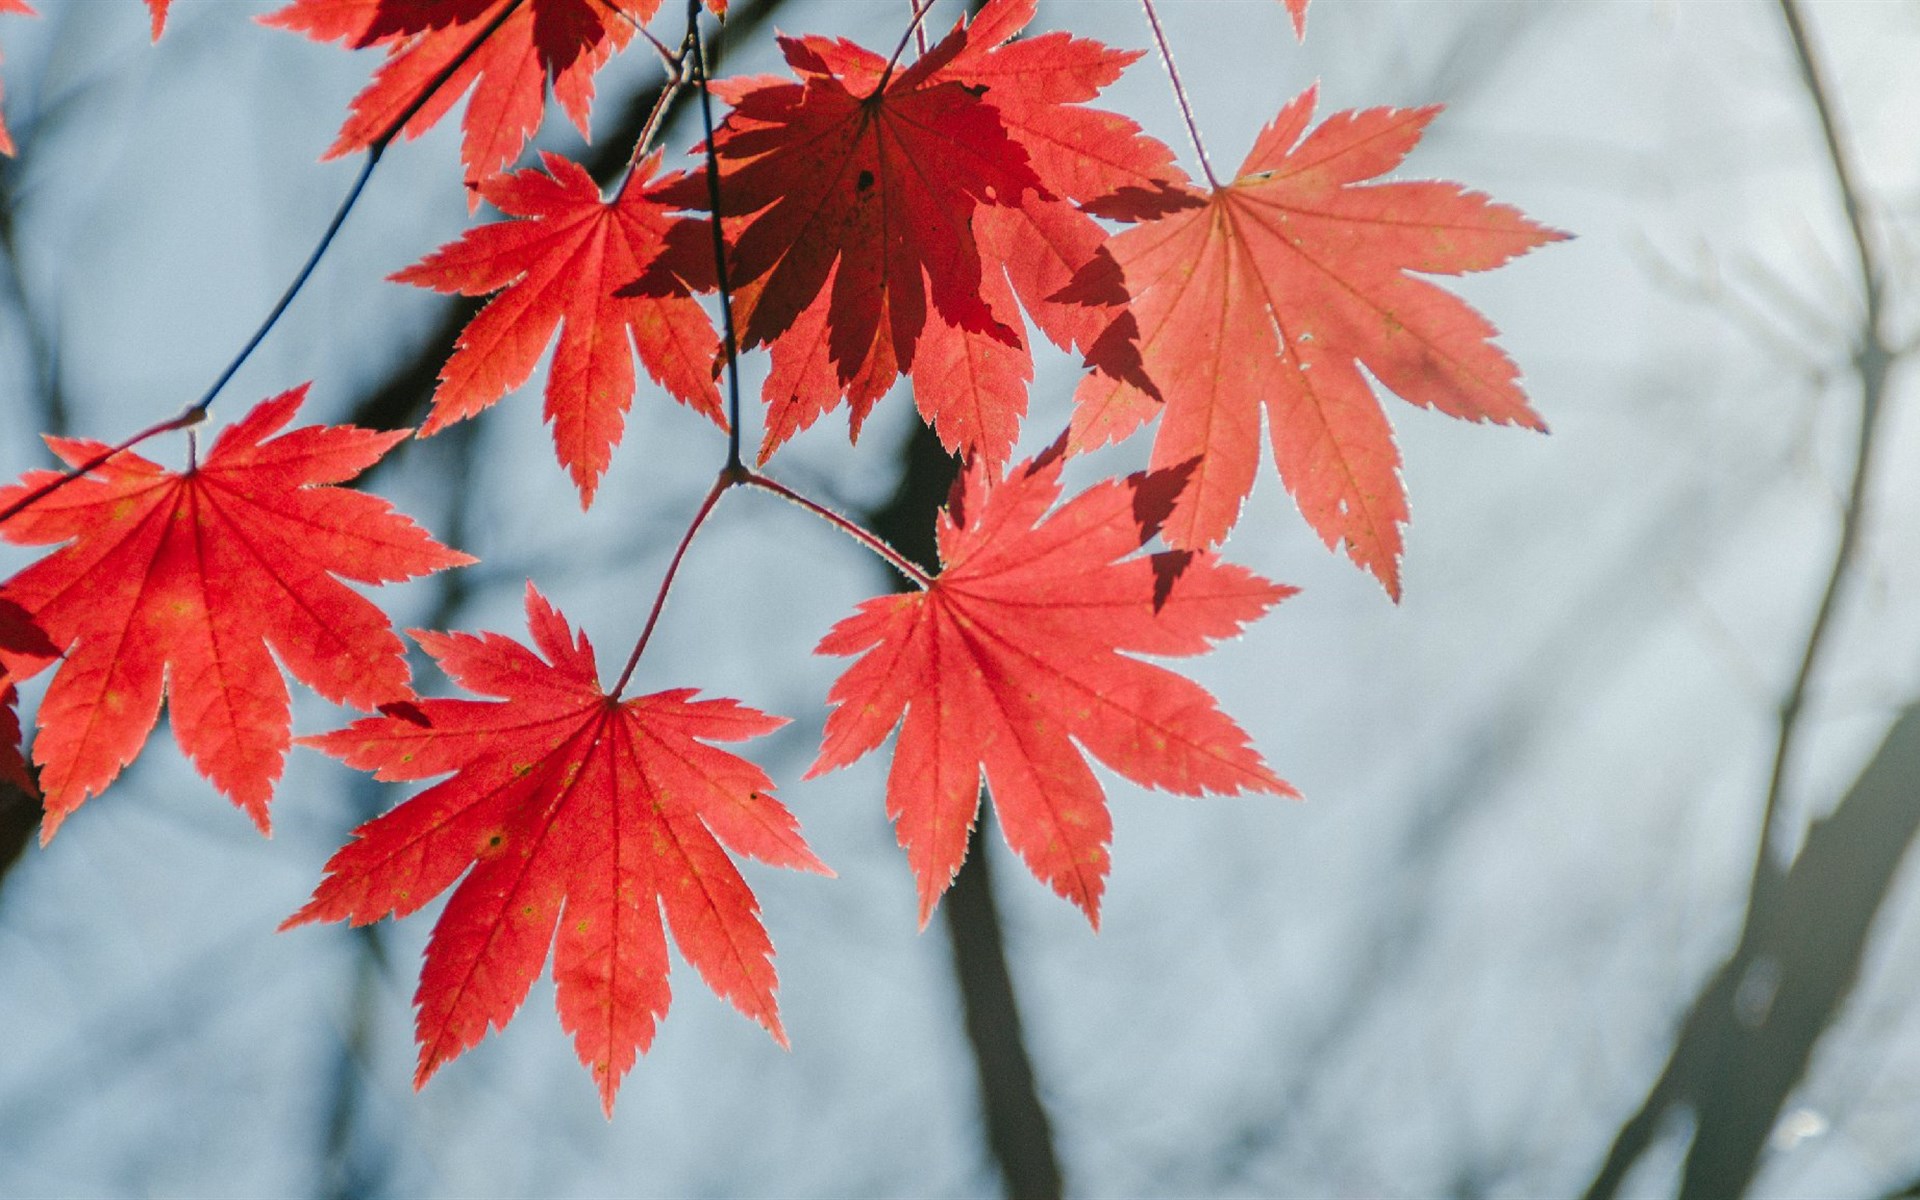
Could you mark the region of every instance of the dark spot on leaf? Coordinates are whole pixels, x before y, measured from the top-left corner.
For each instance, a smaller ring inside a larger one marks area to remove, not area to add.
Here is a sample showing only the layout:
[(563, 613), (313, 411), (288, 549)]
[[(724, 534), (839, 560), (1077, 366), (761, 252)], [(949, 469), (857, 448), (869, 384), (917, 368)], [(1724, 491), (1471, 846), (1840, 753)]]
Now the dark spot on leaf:
[(875, 176), (871, 171), (862, 169), (856, 181), (857, 190), (863, 193), (871, 189), (875, 182)]

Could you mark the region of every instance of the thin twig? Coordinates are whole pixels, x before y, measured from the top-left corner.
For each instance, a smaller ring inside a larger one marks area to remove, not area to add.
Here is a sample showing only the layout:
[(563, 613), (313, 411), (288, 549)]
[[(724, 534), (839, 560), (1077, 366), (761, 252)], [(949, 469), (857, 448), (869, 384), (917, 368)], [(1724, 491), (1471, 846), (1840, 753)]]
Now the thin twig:
[(910, 26), (902, 34), (883, 71), (871, 95), (877, 95), (884, 91), (890, 81), (892, 75), (910, 40), (918, 39), (917, 46), (923, 54), (927, 46), (922, 31), (925, 18), (932, 8), (934, 0), (913, 0)]
[(621, 198), (643, 162), (674, 99), (687, 81), (686, 64), (687, 55), (691, 48), (691, 35), (678, 58), (669, 57), (667, 61), (667, 75), (629, 156), (621, 180), (613, 195), (615, 203)]
[(511, 17), (526, 0), (512, 0), (449, 61), (419, 92), (413, 101), (389, 123), (386, 129), (368, 144), (366, 163), (314, 249), (293, 280), (248, 342), (192, 407), (203, 412), (248, 359), (303, 288), (354, 207), (388, 146), (441, 88), (445, 86), (491, 36)]
[(1881, 276), (1865, 223), (1865, 215), (1828, 91), (1795, 0), (1778, 0), (1805, 86), (1816, 111), (1856, 251), (1864, 302), (1861, 335), (1853, 356), (1861, 384), (1861, 410), (1851, 479), (1838, 540), (1822, 597), (1808, 632), (1796, 673), (1779, 707), (1777, 738), (1754, 868), (1754, 880), (1783, 873), (1776, 822), (1810, 681), (1822, 653), (1839, 597), (1850, 576), (1871, 480), (1873, 449), (1889, 368), (1894, 357), (1884, 338)]
[(379, 146), (371, 149), (356, 179), (311, 253), (269, 313), (242, 348), (201, 396), (190, 407), (190, 411), (205, 412), (226, 385), (249, 359), (307, 283), (361, 195), (379, 160)]
[(1194, 146), (1201, 168), (1211, 187), (1217, 189), (1221, 186), (1212, 169), (1188, 98), (1152, 0), (1141, 0), (1142, 5), (1178, 104)]
[(706, 177), (728, 388), (728, 471), (742, 470), (741, 441), (742, 410), (738, 372), (738, 344), (733, 315), (723, 223), (720, 172), (706, 58), (699, 30), (699, 0), (688, 0), (689, 36), (695, 73), (699, 84), (701, 117), (703, 121)]
[(696, 535), (724, 493), (740, 480), (736, 469), (723, 469), (716, 478), (677, 546), (662, 580), (642, 631), (619, 677), (609, 695), (617, 698), (624, 691), (661, 617), (670, 590), (682, 562)]
[(119, 454), (130, 449), (159, 434), (197, 425), (205, 419), (205, 409), (190, 407), (174, 417), (142, 430), (119, 443), (114, 444), (35, 489), (0, 510), (0, 524), (8, 520), (79, 478), (97, 469)]
[(766, 476), (751, 470), (744, 470), (738, 482), (778, 495), (836, 527), (880, 557), (908, 580), (923, 590), (933, 585), (933, 577), (897, 551), (885, 541), (854, 521)]
[(357, 203), (386, 148), (441, 87), (445, 84), (526, 0), (514, 0), (499, 12), (420, 92), (412, 102), (368, 145), (366, 162), (314, 248), (294, 278), (257, 329), (210, 386), (197, 400), (175, 417), (148, 428), (115, 445), (0, 510), (1, 523), (124, 452), (161, 433), (199, 425), (217, 396), (251, 357), (303, 289)]

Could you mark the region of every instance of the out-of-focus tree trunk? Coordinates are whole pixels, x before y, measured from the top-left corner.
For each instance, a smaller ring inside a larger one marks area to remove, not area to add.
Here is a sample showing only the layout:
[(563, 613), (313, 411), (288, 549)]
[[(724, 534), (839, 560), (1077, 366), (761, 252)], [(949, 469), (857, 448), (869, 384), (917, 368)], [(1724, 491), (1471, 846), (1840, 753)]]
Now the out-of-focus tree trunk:
[[(1039, 1096), (1019, 1017), (983, 840), (987, 821), (984, 812), (972, 831), (968, 857), (940, 905), (951, 943), (967, 1034), (975, 1062), (987, 1142), (1009, 1196), (1021, 1200), (1049, 1200), (1062, 1194), (1062, 1182), (1048, 1116)], [(917, 424), (902, 456), (905, 466), (896, 494), (869, 518), (871, 528), (902, 553), (929, 571), (938, 569), (934, 532), (936, 512), (946, 498), (958, 466), (927, 427)]]

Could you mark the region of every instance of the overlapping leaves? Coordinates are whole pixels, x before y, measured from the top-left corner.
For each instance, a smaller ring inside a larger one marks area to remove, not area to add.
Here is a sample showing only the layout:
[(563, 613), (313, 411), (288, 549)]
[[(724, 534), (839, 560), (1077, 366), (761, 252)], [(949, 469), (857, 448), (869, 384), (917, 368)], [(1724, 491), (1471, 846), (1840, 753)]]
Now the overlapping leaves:
[[(969, 464), (937, 526), (942, 569), (914, 593), (868, 600), (817, 649), (855, 659), (835, 684), (814, 776), (896, 741), (885, 801), (915, 877), (923, 924), (962, 862), (985, 784), (1004, 835), (1037, 876), (1098, 923), (1113, 823), (1092, 760), (1137, 783), (1181, 794), (1292, 793), (1203, 688), (1142, 656), (1199, 655), (1292, 592), (1215, 556), (1257, 475), (1263, 418), (1281, 478), (1316, 531), (1399, 595), (1405, 501), (1392, 434), (1364, 372), (1405, 399), (1463, 418), (1541, 427), (1486, 319), (1421, 276), (1485, 270), (1560, 235), (1452, 183), (1378, 182), (1412, 150), (1437, 109), (1340, 112), (1312, 130), (1313, 90), (1290, 102), (1260, 136), (1231, 184), (1198, 187), (1131, 119), (1090, 105), (1140, 54), (1058, 32), (1023, 37), (1037, 0), (992, 0), (914, 59), (815, 36), (779, 40), (794, 77), (713, 84), (732, 111), (710, 140), (720, 171), (660, 174), (655, 151), (610, 198), (563, 156), (509, 175), (553, 95), (584, 135), (597, 71), (654, 15), (660, 0), (293, 0), (268, 23), (387, 55), (329, 151), (340, 155), (425, 131), (468, 95), (461, 154), (470, 194), (504, 213), (394, 276), (441, 292), (490, 297), (443, 366), (423, 435), (479, 413), (525, 383), (555, 340), (545, 402), (559, 460), (590, 503), (622, 436), (641, 365), (671, 395), (722, 426), (720, 341), (694, 293), (716, 290), (724, 258), (743, 347), (769, 352), (762, 459), (843, 402), (856, 435), (875, 402), (904, 374), (925, 420)], [(667, 931), (706, 983), (781, 1040), (770, 940), (731, 854), (825, 873), (760, 769), (714, 744), (753, 739), (784, 723), (739, 703), (678, 688), (628, 700), (600, 685), (592, 647), (529, 585), (530, 647), (498, 634), (415, 633), (448, 676), (481, 699), (418, 699), (387, 618), (342, 582), (385, 583), (468, 562), (372, 497), (339, 489), (407, 435), (328, 426), (288, 430), (304, 388), (259, 405), (182, 472), (122, 452), (6, 521), (10, 541), (59, 547), (0, 586), (0, 783), (45, 794), (45, 837), (139, 753), (166, 697), (176, 738), (201, 771), (263, 827), (291, 734), (283, 668), (330, 700), (382, 713), (304, 742), (389, 781), (440, 781), (359, 829), (290, 924), (405, 916), (451, 888), (417, 990), (418, 1083), (515, 1014), (552, 953), (560, 1015), (608, 1108), (668, 1007)], [(1029, 323), (1087, 365), (1068, 436), (1008, 471), (1028, 409)], [(1061, 499), (1064, 458), (1156, 424), (1152, 469)], [(14, 684), (56, 663), (29, 763), (20, 755)], [(783, 490), (731, 458), (712, 496), (743, 480)], [(99, 443), (51, 440), (73, 465), (103, 456)], [(5, 507), (57, 478), (38, 471), (0, 494)], [(1298, 35), (1307, 0), (1283, 0)], [(168, 0), (147, 0), (156, 39)]]

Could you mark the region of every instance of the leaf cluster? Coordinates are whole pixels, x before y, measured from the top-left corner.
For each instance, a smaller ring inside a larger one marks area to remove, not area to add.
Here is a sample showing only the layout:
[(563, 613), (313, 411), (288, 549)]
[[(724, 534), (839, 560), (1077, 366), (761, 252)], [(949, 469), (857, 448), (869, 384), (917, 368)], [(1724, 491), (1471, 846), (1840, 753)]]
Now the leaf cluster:
[[(552, 346), (544, 398), (556, 459), (590, 507), (639, 394), (662, 392), (713, 422), (718, 466), (612, 685), (587, 639), (529, 582), (527, 644), (501, 633), (411, 632), (465, 697), (420, 696), (388, 619), (358, 591), (472, 563), (373, 496), (343, 487), (410, 434), (293, 424), (305, 385), (261, 403), (174, 472), (133, 452), (140, 440), (199, 425), (213, 396), (119, 445), (50, 438), (69, 471), (34, 470), (0, 493), (0, 535), (48, 553), (0, 585), (0, 774), (44, 799), (43, 841), (139, 754), (165, 702), (176, 739), (205, 777), (266, 832), (272, 793), (295, 740), (389, 781), (428, 785), (356, 831), (291, 924), (407, 916), (450, 890), (420, 974), (417, 1083), (512, 1017), (551, 954), (561, 1016), (607, 1107), (669, 1006), (667, 931), (706, 983), (781, 1040), (771, 942), (732, 855), (829, 875), (761, 769), (723, 746), (770, 733), (783, 719), (685, 688), (626, 695), (686, 551), (727, 494), (743, 486), (795, 501), (898, 569), (907, 590), (870, 599), (824, 635), (816, 652), (852, 659), (832, 688), (815, 776), (893, 744), (885, 803), (917, 883), (923, 925), (959, 868), (986, 792), (1007, 840), (1036, 876), (1098, 923), (1113, 824), (1091, 759), (1140, 784), (1180, 794), (1293, 793), (1206, 691), (1156, 659), (1203, 654), (1292, 593), (1218, 557), (1260, 470), (1262, 414), (1278, 475), (1311, 526), (1398, 598), (1407, 509), (1397, 453), (1375, 386), (1456, 417), (1541, 428), (1486, 320), (1426, 277), (1487, 269), (1561, 235), (1458, 185), (1387, 181), (1438, 109), (1345, 111), (1314, 125), (1311, 87), (1273, 117), (1230, 180), (1199, 156), (1200, 182), (1133, 119), (1094, 103), (1143, 54), (1060, 32), (1028, 33), (1037, 0), (993, 0), (940, 35), (927, 29), (931, 0), (906, 5), (891, 53), (819, 36), (780, 37), (788, 76), (709, 80), (700, 4), (662, 15), (659, 0), (293, 0), (266, 24), (384, 56), (326, 153), (380, 155), (465, 106), (460, 156), (469, 206), (497, 212), (392, 279), (485, 300), (442, 368), (421, 437), (474, 417), (522, 389)], [(903, 378), (923, 421), (966, 465), (938, 522), (939, 571), (922, 570), (862, 526), (765, 473), (787, 441), (844, 405), (851, 436)], [(551, 96), (584, 135), (599, 68), (643, 43), (660, 55), (669, 85), (727, 105), (683, 170), (666, 170), (654, 116), (610, 190), (557, 152), (515, 171)], [(1036, 335), (1081, 359), (1084, 375), (1053, 444), (1022, 462)], [(1065, 461), (1152, 428), (1151, 468), (1061, 497)], [(368, 715), (333, 733), (294, 739), (285, 676)], [(738, 359), (766, 354), (758, 455), (743, 459)], [(27, 759), (13, 706), (16, 682), (53, 670)], [(1146, 26), (1188, 111), (1153, 3)], [(671, 46), (652, 29), (678, 15), (686, 32)], [(157, 40), (167, 3), (148, 0)], [(1301, 35), (1306, 0), (1286, 0)]]

